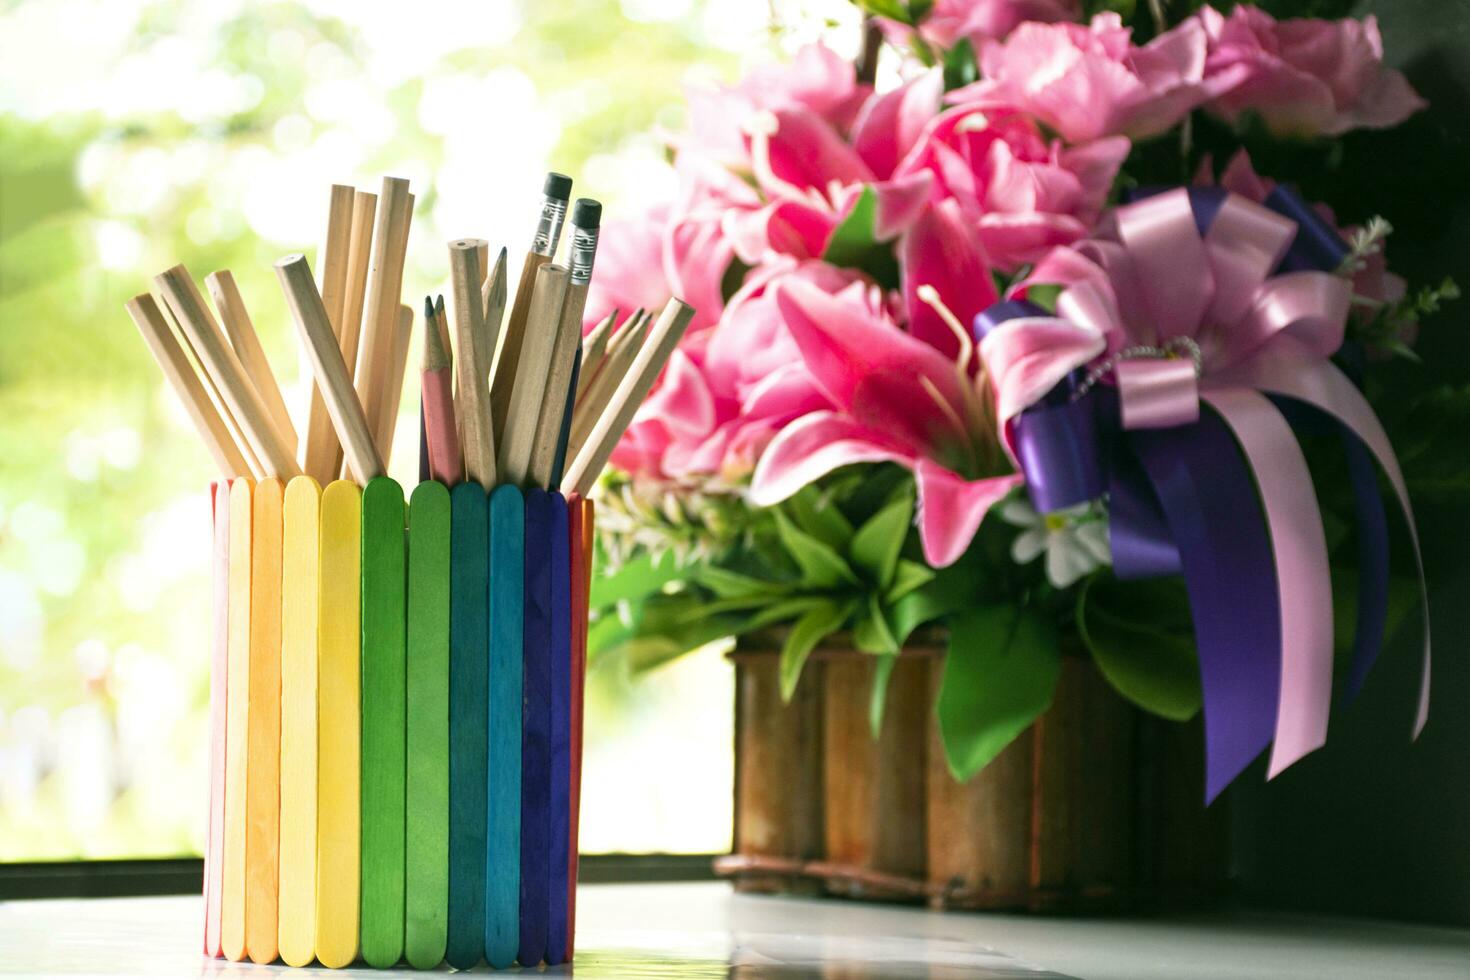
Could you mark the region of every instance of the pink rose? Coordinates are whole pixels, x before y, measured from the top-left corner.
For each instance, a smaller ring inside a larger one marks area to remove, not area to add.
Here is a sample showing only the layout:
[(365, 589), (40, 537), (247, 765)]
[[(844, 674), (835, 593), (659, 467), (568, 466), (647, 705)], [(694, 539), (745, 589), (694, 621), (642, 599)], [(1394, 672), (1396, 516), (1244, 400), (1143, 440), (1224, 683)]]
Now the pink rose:
[(1207, 40), (1203, 23), (1190, 18), (1141, 47), (1131, 44), (1131, 32), (1114, 12), (1096, 15), (1089, 25), (1022, 23), (1005, 42), (990, 41), (983, 46), (980, 59), (983, 80), (950, 93), (952, 103), (974, 103), (981, 108), (1006, 107), (1030, 113), (1071, 143), (1083, 142), (1108, 135), (1125, 135), (1136, 139), (1157, 135), (1177, 124), (1191, 109), (1226, 90), (1245, 75), (1242, 68), (1229, 68), (1205, 77)]
[(1384, 67), (1382, 43), (1375, 17), (1337, 20), (1297, 19), (1278, 21), (1258, 8), (1242, 4), (1227, 17), (1208, 7), (1196, 15), (1209, 39), (1205, 78), (1230, 77), (1236, 79), (1206, 107), (1232, 123), (1246, 112), (1256, 112), (1274, 135), (1335, 136), (1357, 127), (1384, 128), (1397, 125), (1426, 105), (1401, 73)]
[(852, 64), (822, 44), (809, 44), (798, 51), (791, 61), (758, 66), (734, 86), (698, 85), (687, 88), (688, 131), (672, 139), (679, 151), (691, 150), (730, 167), (743, 170), (749, 167), (748, 128), (753, 117), (762, 112), (790, 110), (812, 116), (845, 135), (872, 88), (857, 83)]
[[(935, 47), (946, 50), (954, 47), (963, 39), (968, 39), (976, 51), (990, 39), (1002, 39), (1024, 21), (1044, 22), (1077, 21), (1082, 13), (1080, 0), (937, 0), (930, 11), (919, 21), (917, 31), (922, 40)], [(915, 28), (890, 19), (880, 18), (879, 22), (888, 38), (896, 44), (906, 44)]]
[(895, 180), (924, 172), (933, 176), (932, 199), (957, 201), (965, 218), (975, 226), (990, 262), (1007, 271), (1037, 259), (1049, 248), (1085, 237), (1100, 214), (1115, 176), (1131, 145), (1125, 137), (1108, 137), (1071, 146), (1045, 137), (1030, 116), (1012, 109), (965, 104), (950, 109), (933, 119), (908, 155), (896, 167)]

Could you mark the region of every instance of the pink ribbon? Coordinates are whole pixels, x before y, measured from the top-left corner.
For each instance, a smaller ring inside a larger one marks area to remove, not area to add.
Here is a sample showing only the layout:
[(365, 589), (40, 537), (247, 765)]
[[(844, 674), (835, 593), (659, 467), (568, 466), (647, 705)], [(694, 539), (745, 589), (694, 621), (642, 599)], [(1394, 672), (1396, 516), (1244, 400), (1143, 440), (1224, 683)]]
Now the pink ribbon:
[[(1058, 298), (1057, 312), (1085, 337), (1104, 337), (1110, 354), (1138, 345), (1159, 346), (1189, 337), (1200, 349), (1199, 372), (1188, 358), (1124, 359), (1113, 368), (1125, 429), (1174, 427), (1197, 419), (1202, 397), (1229, 425), (1256, 478), (1273, 550), (1282, 620), (1281, 681), (1270, 769), (1271, 777), (1325, 742), (1331, 694), (1333, 614), (1326, 544), (1310, 474), (1290, 426), (1262, 391), (1296, 398), (1327, 412), (1367, 444), (1389, 477), (1408, 520), (1417, 562), (1419, 549), (1409, 500), (1389, 442), (1365, 399), (1327, 359), (1342, 343), (1351, 293), (1349, 282), (1330, 273), (1310, 271), (1270, 275), (1297, 233), (1294, 222), (1236, 195), (1227, 196), (1204, 237), (1199, 234), (1187, 189), (1176, 189), (1115, 210), (1109, 236), (1079, 244), (1068, 257), (1048, 261), (1071, 282)], [(1038, 400), (1037, 380), (1058, 377), (1088, 361), (1076, 360), (1090, 345), (1074, 343), (1047, 368), (1018, 353), (1027, 346), (1005, 331), (1027, 329), (1006, 322), (981, 347), (997, 381), (1003, 420)], [(1427, 629), (1416, 736), (1427, 716), (1431, 649)]]

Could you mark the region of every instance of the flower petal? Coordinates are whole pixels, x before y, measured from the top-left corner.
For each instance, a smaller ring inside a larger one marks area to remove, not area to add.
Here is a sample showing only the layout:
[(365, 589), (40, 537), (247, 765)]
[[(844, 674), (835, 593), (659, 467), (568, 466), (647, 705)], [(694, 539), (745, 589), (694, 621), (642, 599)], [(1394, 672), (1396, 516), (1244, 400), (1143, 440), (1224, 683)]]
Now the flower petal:
[(751, 500), (758, 506), (769, 506), (784, 500), (815, 480), (840, 467), (861, 462), (895, 462), (910, 465), (914, 455), (901, 444), (882, 432), (830, 411), (821, 411), (804, 416), (782, 430), (766, 449), (757, 464), (750, 491)]
[(968, 548), (990, 507), (1002, 499), (1025, 480), (1020, 473), (969, 481), (929, 459), (919, 459), (915, 468), (920, 536), (925, 558), (932, 567), (944, 567), (956, 561)]

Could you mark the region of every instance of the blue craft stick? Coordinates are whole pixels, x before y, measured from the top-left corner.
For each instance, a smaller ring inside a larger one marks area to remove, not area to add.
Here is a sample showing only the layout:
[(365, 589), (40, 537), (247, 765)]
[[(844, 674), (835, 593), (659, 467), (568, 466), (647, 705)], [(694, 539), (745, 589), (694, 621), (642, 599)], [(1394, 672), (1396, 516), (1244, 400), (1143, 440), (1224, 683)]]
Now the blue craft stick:
[(525, 513), (522, 760), (521, 786), (520, 939), (517, 959), (526, 968), (539, 964), (546, 954), (550, 877), (550, 739), (551, 717), (551, 561), (552, 507), (550, 494), (535, 488), (526, 492)]
[(486, 833), (488, 650), (488, 506), (484, 488), (470, 480), (451, 490), (450, 702), (450, 817), (448, 930), (446, 960), (455, 968), (468, 969), (478, 964), (485, 952), (484, 920)]
[(570, 721), (571, 699), (571, 587), (568, 504), (562, 494), (550, 493), (552, 521), (550, 544), (551, 598), (550, 638), (551, 668), (550, 840), (549, 911), (546, 961), (553, 965), (565, 962), (567, 949), (570, 798)]
[(518, 487), (506, 485), (492, 492), (489, 509), (490, 597), (490, 664), (485, 907), (485, 959), (497, 969), (512, 966), (519, 950), (520, 908), (522, 719), (523, 567), (525, 505)]

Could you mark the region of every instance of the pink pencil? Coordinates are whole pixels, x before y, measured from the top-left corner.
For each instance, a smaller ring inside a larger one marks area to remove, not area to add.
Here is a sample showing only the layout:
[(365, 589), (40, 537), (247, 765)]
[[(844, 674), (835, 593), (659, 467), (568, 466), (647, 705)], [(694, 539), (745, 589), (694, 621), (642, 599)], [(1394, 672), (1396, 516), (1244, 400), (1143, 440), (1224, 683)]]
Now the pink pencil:
[(424, 352), (422, 366), (422, 401), (431, 477), (447, 486), (453, 486), (463, 480), (463, 463), (456, 426), (452, 384), (453, 373), (452, 358), (445, 328), (436, 315), (434, 304), (426, 296), (425, 311)]

